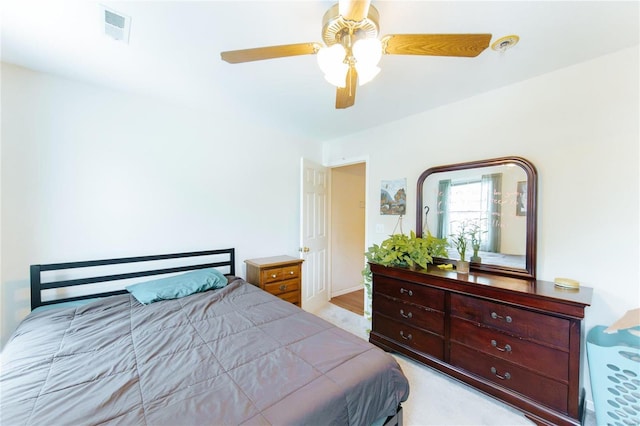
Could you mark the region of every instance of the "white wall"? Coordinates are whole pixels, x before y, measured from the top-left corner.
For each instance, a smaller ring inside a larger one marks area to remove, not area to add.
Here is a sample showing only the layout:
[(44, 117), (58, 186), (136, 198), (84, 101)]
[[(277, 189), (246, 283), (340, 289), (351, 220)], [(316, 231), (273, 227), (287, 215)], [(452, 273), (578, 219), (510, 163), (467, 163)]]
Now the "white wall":
[[(594, 289), (592, 304), (586, 311), (586, 330), (598, 324), (610, 324), (629, 309), (640, 306), (639, 217), (639, 61), (636, 47), (433, 110), (357, 134), (326, 142), (324, 151), (325, 163), (369, 155), (368, 243), (380, 242), (392, 231), (395, 220), (379, 215), (376, 203), (380, 180), (406, 176), (409, 187), (404, 233), (415, 227), (415, 184), (420, 173), (433, 166), (512, 155), (527, 157), (536, 167), (539, 175), (538, 214), (538, 279), (551, 281), (558, 276), (573, 278)], [(384, 224), (386, 234), (375, 234), (375, 224)]]
[(225, 111), (194, 111), (153, 99), (135, 96), (34, 72), (2, 63), (2, 233), (1, 342), (2, 346), (17, 324), (29, 311), (28, 273), (30, 264), (236, 247), (237, 274), (244, 276), (244, 258), (285, 254), (297, 256), (299, 241), (300, 156), (320, 162), (321, 145), (287, 134), (285, 129), (258, 127), (247, 117)]

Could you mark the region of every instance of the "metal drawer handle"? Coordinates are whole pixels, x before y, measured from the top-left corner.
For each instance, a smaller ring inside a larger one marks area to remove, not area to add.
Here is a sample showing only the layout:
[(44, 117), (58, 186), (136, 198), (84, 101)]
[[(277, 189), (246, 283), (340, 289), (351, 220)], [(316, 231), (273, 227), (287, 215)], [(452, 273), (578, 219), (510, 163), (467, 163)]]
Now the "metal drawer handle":
[(504, 352), (511, 352), (512, 350), (511, 346), (508, 344), (505, 345), (504, 348), (498, 347), (497, 344), (496, 340), (491, 340), (491, 345), (498, 350)]
[(405, 336), (402, 330), (400, 331), (400, 335), (403, 339), (407, 340), (411, 340), (413, 335), (409, 334)]
[(508, 380), (512, 377), (511, 376), (509, 372), (507, 372), (503, 375), (501, 375), (497, 374), (497, 370), (495, 367), (491, 367), (491, 373), (495, 375), (498, 378), (502, 380)]
[(504, 317), (499, 315), (495, 312), (492, 312), (491, 314), (491, 318), (496, 319), (504, 319), (507, 323), (511, 323), (512, 322), (512, 318), (509, 316)]
[(290, 275), (294, 275), (294, 271), (290, 271), (289, 273)]
[(400, 310), (400, 315), (405, 318), (411, 319), (412, 317), (412, 313), (410, 312), (407, 314), (405, 314), (403, 309)]
[(276, 278), (277, 276), (277, 274), (272, 274), (271, 276), (272, 278)]
[(286, 290), (286, 285), (281, 285), (280, 284), (279, 289), (282, 291)]
[(401, 295), (402, 294), (406, 293), (410, 296), (413, 296), (413, 294), (412, 290), (409, 290), (402, 288), (400, 290)]

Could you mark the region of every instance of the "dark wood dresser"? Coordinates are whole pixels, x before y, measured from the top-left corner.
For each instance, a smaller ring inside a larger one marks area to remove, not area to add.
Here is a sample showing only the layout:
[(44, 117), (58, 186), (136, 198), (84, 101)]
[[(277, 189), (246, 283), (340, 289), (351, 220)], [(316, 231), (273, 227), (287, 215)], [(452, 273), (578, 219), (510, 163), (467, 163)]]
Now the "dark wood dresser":
[(304, 259), (299, 259), (288, 256), (273, 256), (275, 257), (258, 258), (245, 260), (247, 272), (247, 282), (255, 285), (270, 293), (301, 307), (301, 265)]
[(583, 321), (585, 308), (591, 304), (592, 288), (566, 289), (556, 287), (554, 283), (531, 279), (519, 279), (484, 273), (458, 274), (454, 271), (443, 271), (432, 265), (425, 272), (371, 264), (373, 285), (371, 342), (384, 349), (398, 352), (449, 375), (522, 411), (530, 419), (539, 424), (581, 424), (584, 396), (582, 380), (584, 338)]

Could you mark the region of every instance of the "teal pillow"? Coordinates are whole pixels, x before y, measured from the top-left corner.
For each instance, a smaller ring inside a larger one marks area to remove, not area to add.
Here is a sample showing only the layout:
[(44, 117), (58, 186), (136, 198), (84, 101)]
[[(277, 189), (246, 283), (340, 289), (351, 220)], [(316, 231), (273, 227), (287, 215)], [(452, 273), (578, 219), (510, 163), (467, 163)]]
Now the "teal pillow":
[(135, 284), (125, 287), (127, 291), (133, 295), (141, 304), (148, 304), (163, 300), (175, 299), (187, 296), (192, 294), (209, 290), (222, 288), (227, 285), (228, 281), (226, 277), (218, 270), (213, 268), (207, 268), (193, 271), (182, 274), (150, 281)]

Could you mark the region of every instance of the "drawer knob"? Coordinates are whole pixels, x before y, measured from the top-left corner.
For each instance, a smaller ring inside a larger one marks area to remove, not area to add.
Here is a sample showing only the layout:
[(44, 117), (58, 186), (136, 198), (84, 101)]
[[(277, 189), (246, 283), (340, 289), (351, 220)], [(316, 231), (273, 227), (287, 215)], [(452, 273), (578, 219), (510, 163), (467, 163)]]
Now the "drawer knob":
[(400, 335), (403, 339), (407, 340), (411, 340), (412, 339), (412, 335), (411, 334), (405, 335), (403, 331), (401, 329), (400, 334)]
[(277, 274), (272, 274), (271, 276), (272, 278), (276, 278), (277, 276)]
[(501, 375), (497, 373), (497, 369), (495, 367), (491, 367), (491, 373), (495, 375), (498, 378), (502, 380), (508, 380), (512, 377), (511, 376), (509, 372), (507, 372), (503, 375)]
[(512, 318), (509, 316), (504, 317), (499, 315), (495, 312), (492, 312), (491, 314), (491, 318), (495, 319), (499, 319), (504, 320), (508, 323), (510, 323), (512, 322)]
[(403, 309), (400, 310), (400, 315), (405, 318), (411, 319), (412, 317), (412, 313), (410, 312), (407, 314), (406, 315)]
[(279, 287), (280, 291), (285, 291), (286, 289), (286, 285), (280, 285)]
[(511, 346), (508, 344), (505, 345), (504, 348), (497, 346), (497, 341), (495, 340), (491, 340), (491, 345), (498, 350), (504, 352), (511, 352), (512, 350)]
[(410, 296), (413, 296), (413, 294), (412, 290), (409, 290), (402, 288), (400, 290), (401, 295), (402, 294), (406, 293)]
[(289, 272), (290, 275), (294, 275), (294, 272), (292, 271)]

